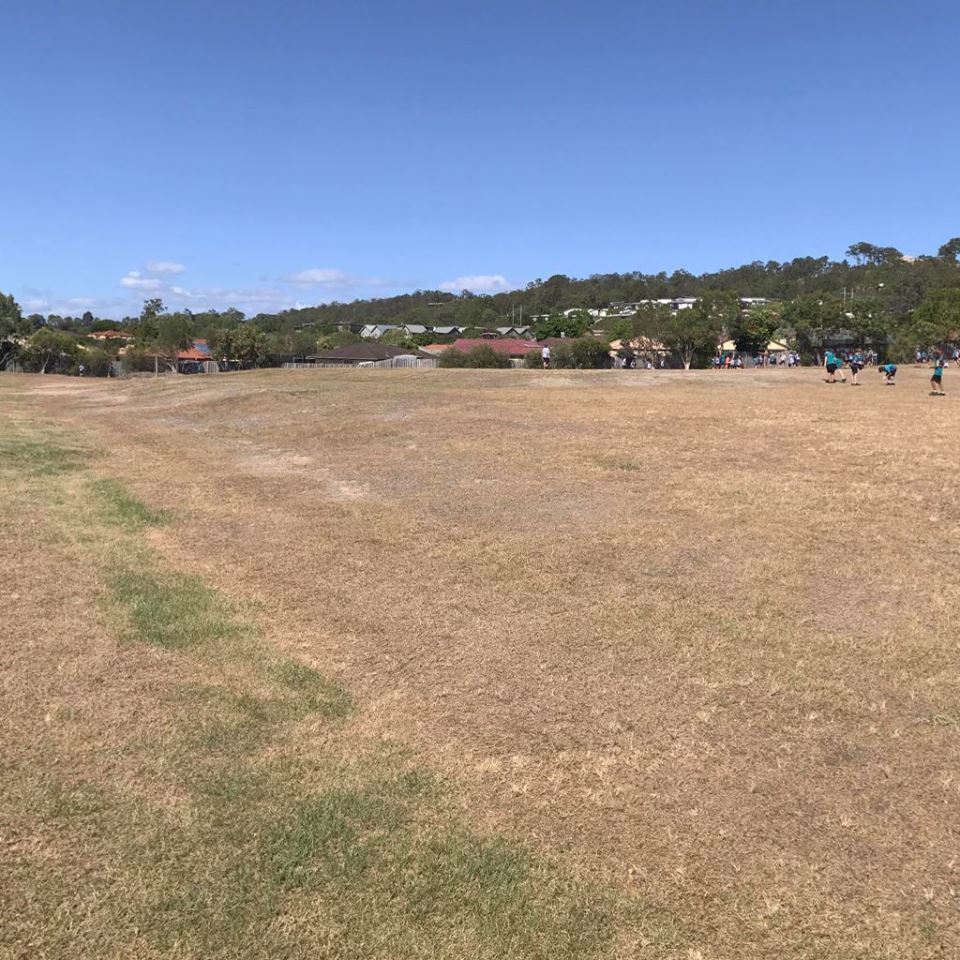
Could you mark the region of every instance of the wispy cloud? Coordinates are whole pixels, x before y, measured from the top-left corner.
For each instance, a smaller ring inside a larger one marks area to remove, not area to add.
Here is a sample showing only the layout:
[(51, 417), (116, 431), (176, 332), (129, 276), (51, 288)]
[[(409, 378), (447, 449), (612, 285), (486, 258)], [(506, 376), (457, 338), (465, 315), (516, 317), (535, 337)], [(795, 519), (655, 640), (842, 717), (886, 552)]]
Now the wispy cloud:
[(335, 289), (348, 288), (363, 285), (364, 281), (352, 276), (337, 268), (323, 267), (305, 269), (291, 275), (287, 278), (289, 282), (301, 288), (320, 287)]
[(120, 284), (126, 288), (143, 292), (158, 292), (164, 289), (166, 285), (164, 281), (156, 277), (143, 276), (140, 271), (133, 270), (120, 279)]
[(160, 274), (177, 275), (183, 273), (186, 269), (185, 265), (174, 261), (148, 260), (146, 266), (147, 273), (152, 274)]
[(458, 277), (440, 284), (440, 289), (445, 291), (456, 292), (467, 290), (473, 293), (493, 293), (500, 292), (510, 289), (511, 285), (503, 275), (470, 275)]

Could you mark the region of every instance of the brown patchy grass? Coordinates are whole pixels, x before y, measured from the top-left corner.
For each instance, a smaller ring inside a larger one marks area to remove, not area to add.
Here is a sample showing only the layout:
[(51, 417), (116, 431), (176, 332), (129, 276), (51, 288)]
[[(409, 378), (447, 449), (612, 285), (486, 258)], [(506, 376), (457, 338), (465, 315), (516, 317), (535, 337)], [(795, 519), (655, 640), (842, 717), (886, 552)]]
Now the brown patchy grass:
[[(0, 403), (12, 417), (57, 428), (64, 454), (37, 453), (34, 437), (0, 441), (0, 467), (16, 461), (16, 511), (2, 520), (1, 582), (15, 584), (16, 617), (6, 611), (4, 768), (25, 771), (6, 786), (21, 887), (52, 886), (19, 909), (16, 939), (0, 937), (12, 957), (47, 942), (48, 956), (96, 939), (110, 922), (130, 955), (214, 955), (249, 937), (251, 916), (268, 931), (256, 944), (274, 955), (947, 958), (959, 952), (960, 699), (955, 619), (959, 530), (953, 398), (929, 399), (926, 372), (907, 369), (895, 388), (824, 385), (813, 370), (691, 374), (425, 371), (274, 371), (220, 378), (98, 383), (20, 376), (0, 379)], [(132, 573), (216, 592), (258, 635), (231, 639), (230, 629), (186, 650), (117, 643), (108, 582), (90, 557), (127, 557), (133, 540), (154, 565)], [(142, 850), (119, 858), (75, 825), (110, 821), (96, 830), (129, 832), (162, 810), (164, 823), (186, 824), (222, 877), (261, 867), (244, 882), (196, 886), (201, 870), (187, 855), (180, 876), (162, 857), (173, 895), (161, 911), (123, 926), (105, 904), (115, 879), (134, 904), (157, 904)], [(444, 891), (470, 889), (455, 864), (482, 872), (488, 854), (510, 889), (520, 839), (570, 879), (553, 880), (538, 860), (523, 874), (527, 899), (494, 900), (482, 884), (469, 909)], [(168, 522), (111, 522), (84, 472), (122, 483)], [(426, 800), (418, 790), (390, 799), (384, 783), (405, 775), (411, 760), (383, 771), (384, 744), (403, 743), (417, 767), (456, 786)], [(580, 904), (589, 944), (572, 941), (546, 904)], [(354, 712), (281, 704), (289, 698), (351, 694)], [(376, 873), (328, 873), (345, 849), (378, 865)], [(89, 939), (71, 941), (53, 932), (52, 903)], [(62, 517), (89, 497), (88, 543)], [(264, 841), (238, 858), (231, 847), (262, 821)], [(280, 679), (285, 661), (319, 671), (317, 681)], [(307, 799), (262, 808), (280, 783)], [(629, 905), (598, 907), (589, 878)], [(229, 844), (216, 841), (223, 817), (238, 819)], [(352, 912), (332, 909), (331, 889), (345, 890)], [(465, 835), (439, 824), (462, 809)], [(400, 885), (400, 913), (382, 908)], [(411, 929), (408, 920), (434, 903), (435, 910)], [(380, 911), (376, 930), (355, 919)]]

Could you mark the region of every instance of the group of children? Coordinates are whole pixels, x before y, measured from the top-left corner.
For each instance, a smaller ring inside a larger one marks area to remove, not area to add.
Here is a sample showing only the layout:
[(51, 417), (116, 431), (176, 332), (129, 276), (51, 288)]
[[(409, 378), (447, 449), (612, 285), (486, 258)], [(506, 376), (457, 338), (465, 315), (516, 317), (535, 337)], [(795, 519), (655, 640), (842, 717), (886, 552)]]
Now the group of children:
[[(826, 383), (836, 383), (838, 374), (841, 382), (846, 382), (846, 378), (843, 373), (843, 366), (846, 361), (851, 373), (851, 385), (860, 385), (859, 374), (864, 365), (863, 355), (856, 353), (845, 360), (831, 351), (826, 351), (824, 363), (827, 375)], [(944, 368), (946, 362), (943, 353), (935, 356), (933, 372), (930, 380), (932, 396), (945, 396), (942, 387), (942, 380)], [(898, 367), (895, 363), (889, 362), (879, 366), (878, 370), (883, 377), (885, 385), (894, 385)]]

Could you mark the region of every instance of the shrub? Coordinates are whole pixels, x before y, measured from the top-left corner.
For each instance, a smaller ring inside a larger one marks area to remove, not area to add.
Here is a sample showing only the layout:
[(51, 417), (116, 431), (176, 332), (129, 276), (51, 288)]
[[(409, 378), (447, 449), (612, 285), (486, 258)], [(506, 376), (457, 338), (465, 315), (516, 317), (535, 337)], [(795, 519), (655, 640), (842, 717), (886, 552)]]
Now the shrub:
[(109, 375), (110, 370), (113, 357), (111, 353), (105, 350), (99, 349), (90, 349), (83, 355), (81, 355), (80, 360), (85, 366), (87, 371), (90, 376), (105, 377)]
[(529, 369), (542, 368), (542, 352), (538, 349), (529, 351), (525, 356), (523, 361), (525, 368)]
[(571, 339), (569, 343), (559, 344), (552, 352), (552, 365), (558, 368), (575, 369), (599, 369), (609, 367), (612, 362), (609, 356), (609, 345), (596, 339), (584, 338)]
[(488, 345), (478, 345), (470, 350), (465, 354), (466, 360), (464, 366), (472, 368), (509, 368), (511, 364), (509, 356), (498, 352)]
[(439, 366), (449, 368), (507, 368), (511, 366), (509, 357), (496, 351), (488, 345), (479, 345), (465, 352), (450, 348), (439, 355)]
[(121, 360), (123, 370), (127, 372), (141, 372), (154, 371), (155, 367), (155, 360), (153, 355), (141, 348), (132, 348), (123, 353)]
[(438, 360), (438, 366), (446, 368), (463, 368), (466, 364), (466, 354), (451, 347), (440, 354)]
[(580, 338), (573, 341), (571, 345), (571, 351), (574, 361), (574, 366), (578, 369), (599, 369), (608, 367), (612, 364), (609, 354), (609, 344), (592, 338)]

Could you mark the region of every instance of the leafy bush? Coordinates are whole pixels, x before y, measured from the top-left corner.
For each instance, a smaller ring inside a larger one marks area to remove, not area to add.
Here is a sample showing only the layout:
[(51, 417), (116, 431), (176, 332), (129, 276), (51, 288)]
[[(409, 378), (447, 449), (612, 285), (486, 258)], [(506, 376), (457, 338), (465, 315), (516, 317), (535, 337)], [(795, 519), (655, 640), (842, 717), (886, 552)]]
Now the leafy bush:
[(466, 353), (457, 350), (452, 347), (440, 353), (438, 360), (438, 366), (444, 368), (462, 368), (466, 366)]
[(51, 372), (68, 373), (75, 369), (80, 347), (79, 340), (72, 334), (44, 327), (33, 333), (21, 351), (21, 356), (24, 367), (31, 372)]
[(101, 377), (105, 377), (109, 375), (113, 357), (111, 353), (102, 349), (90, 349), (85, 354), (80, 356), (80, 360), (86, 368), (87, 373), (91, 376)]
[(510, 368), (511, 364), (509, 356), (498, 352), (488, 345), (478, 345), (467, 352), (465, 366), (475, 368)]
[(541, 350), (538, 349), (529, 351), (524, 358), (524, 367), (528, 369), (542, 368), (543, 363)]
[(121, 355), (121, 364), (124, 371), (129, 372), (141, 372), (154, 371), (155, 367), (155, 357), (142, 348), (131, 348)]
[(511, 364), (508, 356), (497, 352), (491, 346), (483, 344), (475, 347), (465, 352), (450, 348), (439, 355), (439, 366), (449, 368), (509, 368)]
[(610, 366), (612, 362), (609, 356), (609, 345), (596, 339), (586, 337), (573, 339), (568, 343), (558, 345), (552, 352), (552, 365), (557, 368), (574, 369), (602, 369)]

